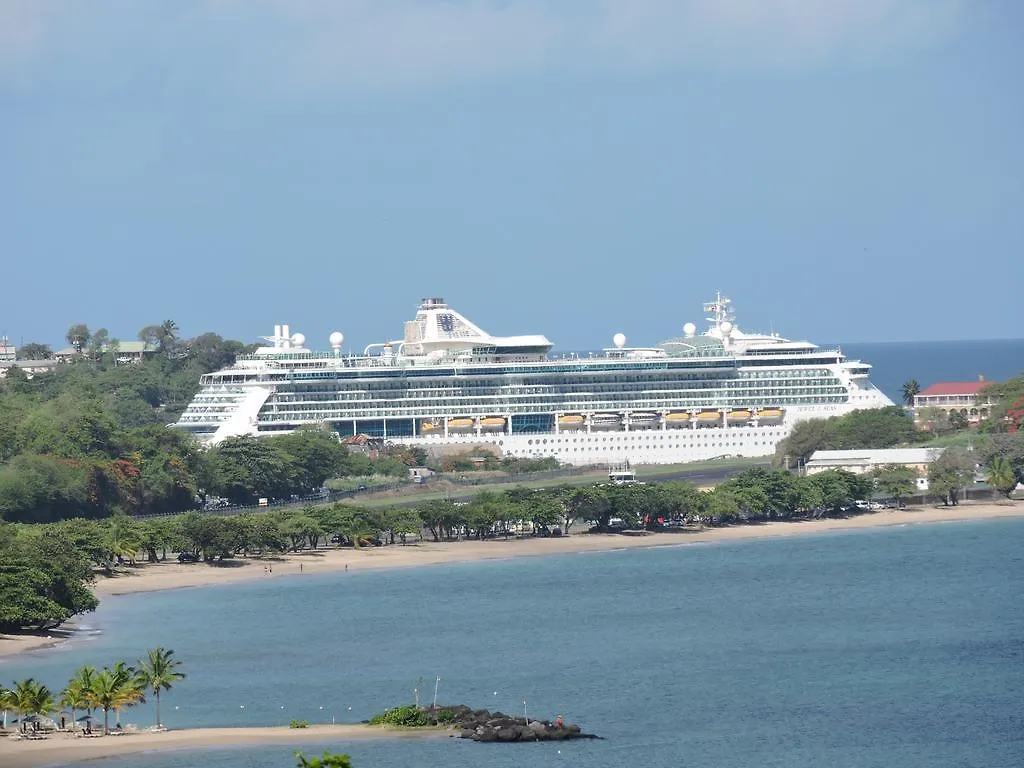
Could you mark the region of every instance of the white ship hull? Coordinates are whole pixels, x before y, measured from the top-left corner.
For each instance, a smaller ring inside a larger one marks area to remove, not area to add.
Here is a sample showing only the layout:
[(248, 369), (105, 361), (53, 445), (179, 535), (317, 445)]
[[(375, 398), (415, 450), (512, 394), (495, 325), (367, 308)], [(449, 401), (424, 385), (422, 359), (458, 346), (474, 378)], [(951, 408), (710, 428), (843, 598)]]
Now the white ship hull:
[(278, 325), (270, 347), (263, 347), (224, 370), (204, 375), (198, 393), (175, 425), (212, 444), (237, 435), (280, 435), (308, 426), (323, 426), (343, 437), (360, 435), (447, 452), (486, 444), (511, 457), (554, 457), (565, 463), (581, 465), (606, 462), (671, 463), (725, 456), (769, 456), (799, 420), (840, 415), (858, 409), (893, 405), (868, 379), (869, 364), (844, 358), (841, 351), (771, 335), (746, 334), (733, 325), (727, 299), (719, 298), (705, 309), (713, 314), (710, 330), (698, 336), (691, 323), (684, 327), (685, 336), (648, 348), (627, 348), (620, 333), (604, 355), (549, 357), (550, 343), (544, 336), (492, 337), (437, 299), (425, 299), (415, 319), (406, 323), (404, 340), (368, 346), (361, 357), (340, 355), (341, 333), (330, 334), (335, 353), (318, 353), (304, 348), (305, 337)]

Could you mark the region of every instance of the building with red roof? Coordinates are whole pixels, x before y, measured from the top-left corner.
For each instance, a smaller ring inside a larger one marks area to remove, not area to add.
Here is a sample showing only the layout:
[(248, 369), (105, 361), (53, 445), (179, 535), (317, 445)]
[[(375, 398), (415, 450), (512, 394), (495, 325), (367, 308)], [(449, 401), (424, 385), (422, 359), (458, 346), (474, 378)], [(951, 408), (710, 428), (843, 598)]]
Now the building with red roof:
[(940, 382), (930, 385), (914, 397), (914, 407), (915, 419), (919, 420), (921, 410), (927, 408), (937, 408), (949, 415), (955, 411), (966, 418), (968, 424), (975, 425), (982, 419), (987, 418), (994, 401), (983, 391), (988, 384), (982, 376), (978, 381), (968, 382)]

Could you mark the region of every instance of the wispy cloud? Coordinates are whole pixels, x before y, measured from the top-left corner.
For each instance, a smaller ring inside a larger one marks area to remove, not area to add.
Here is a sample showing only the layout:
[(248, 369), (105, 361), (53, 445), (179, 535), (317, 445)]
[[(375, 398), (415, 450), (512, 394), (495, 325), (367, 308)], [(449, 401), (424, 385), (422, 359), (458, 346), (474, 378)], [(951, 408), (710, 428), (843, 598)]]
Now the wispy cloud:
[(404, 88), (526, 75), (541, 72), (611, 72), (658, 71), (682, 68), (748, 70), (829, 66), (837, 62), (864, 62), (935, 42), (950, 34), (963, 14), (963, 0), (457, 0), (196, 0), (160, 5), (121, 0), (92, 3), (70, 0), (1, 0), (0, 5), (0, 73), (9, 78), (45, 64), (49, 58), (83, 56), (95, 61), (97, 51), (122, 51), (163, 66), (185, 65), (196, 73), (206, 58), (211, 60), (206, 76), (301, 88), (354, 89)]

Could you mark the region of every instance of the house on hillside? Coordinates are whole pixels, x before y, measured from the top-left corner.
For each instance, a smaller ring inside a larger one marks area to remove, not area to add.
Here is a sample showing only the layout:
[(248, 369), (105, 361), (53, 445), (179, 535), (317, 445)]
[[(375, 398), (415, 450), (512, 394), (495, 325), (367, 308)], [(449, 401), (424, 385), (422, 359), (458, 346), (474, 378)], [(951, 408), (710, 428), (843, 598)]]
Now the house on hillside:
[(0, 379), (5, 378), (11, 368), (18, 368), (25, 372), (26, 376), (31, 379), (37, 374), (52, 371), (59, 363), (54, 360), (45, 359), (43, 360), (0, 360)]
[[(157, 351), (157, 346), (151, 343), (140, 341), (121, 341), (117, 343), (116, 352), (116, 360), (117, 364), (128, 364), (139, 363), (147, 356), (151, 355)], [(108, 349), (104, 347), (104, 353)]]
[(968, 382), (939, 382), (929, 386), (914, 397), (913, 410), (916, 424), (921, 424), (921, 414), (924, 409), (936, 408), (946, 413), (947, 417), (955, 411), (965, 418), (969, 426), (974, 426), (987, 417), (994, 402), (983, 390), (989, 384), (980, 376), (978, 381)]

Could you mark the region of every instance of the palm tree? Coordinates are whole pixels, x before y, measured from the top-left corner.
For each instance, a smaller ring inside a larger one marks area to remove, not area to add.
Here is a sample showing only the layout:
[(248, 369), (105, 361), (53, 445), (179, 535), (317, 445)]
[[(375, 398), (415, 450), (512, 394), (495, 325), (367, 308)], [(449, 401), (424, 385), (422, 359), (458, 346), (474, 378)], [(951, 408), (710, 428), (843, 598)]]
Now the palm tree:
[(91, 707), (102, 709), (104, 714), (104, 723), (103, 734), (107, 735), (109, 728), (109, 711), (116, 706), (120, 706), (122, 691), (120, 687), (121, 684), (109, 668), (105, 667), (93, 676), (88, 695), (88, 700)]
[[(71, 679), (61, 692), (61, 697), (60, 701), (61, 705), (70, 709), (72, 717), (72, 727), (77, 721), (77, 710), (86, 710), (89, 708), (88, 691), (88, 686), (84, 685), (81, 679), (77, 677)], [(92, 669), (87, 667), (85, 669)]]
[(908, 407), (914, 407), (915, 397), (920, 393), (921, 389), (919, 384), (916, 379), (910, 379), (903, 384), (902, 391), (902, 396), (905, 403)]
[(987, 470), (986, 477), (988, 484), (1009, 498), (1017, 484), (1017, 478), (1012, 464), (1005, 456), (995, 456), (991, 461)]
[(7, 718), (8, 712), (16, 710), (16, 702), (12, 691), (0, 685), (0, 710), (2, 710), (2, 726), (5, 730), (7, 726)]
[(10, 704), (12, 709), (19, 713), (24, 721), (25, 715), (47, 715), (57, 709), (52, 693), (47, 687), (31, 678), (15, 682), (15, 687), (5, 695), (5, 702)]
[(158, 647), (149, 651), (146, 659), (140, 660), (137, 675), (143, 689), (150, 688), (156, 696), (156, 727), (161, 729), (160, 701), (161, 691), (171, 689), (174, 682), (186, 678), (185, 674), (176, 669), (182, 664), (179, 660), (173, 658), (174, 650)]
[(139, 681), (138, 672), (132, 667), (128, 666), (123, 662), (119, 660), (111, 671), (114, 677), (117, 692), (112, 707), (115, 711), (116, 723), (120, 727), (120, 709), (132, 706), (144, 700), (144, 687)]
[(177, 339), (178, 327), (173, 320), (166, 320), (159, 326), (160, 338), (158, 344), (160, 353), (170, 353), (173, 349)]

